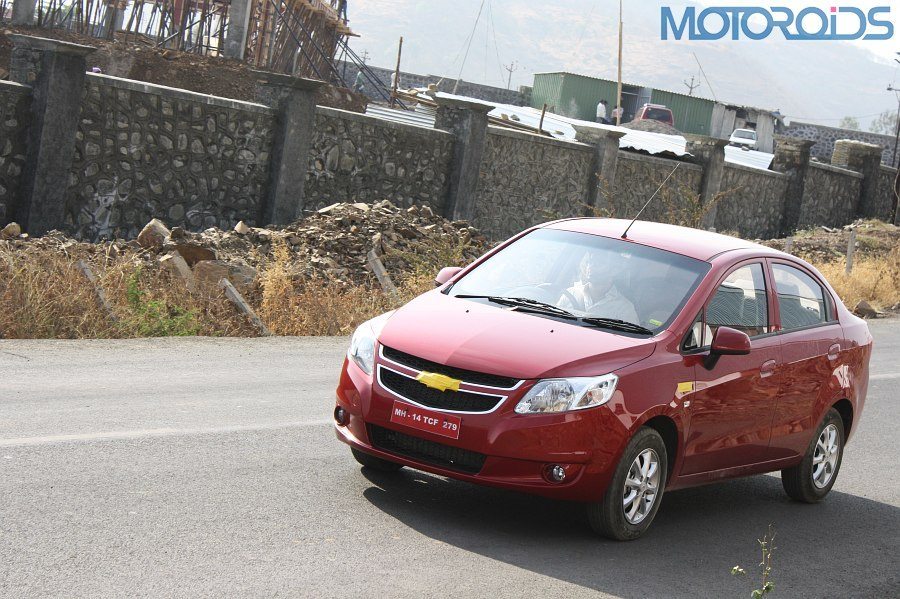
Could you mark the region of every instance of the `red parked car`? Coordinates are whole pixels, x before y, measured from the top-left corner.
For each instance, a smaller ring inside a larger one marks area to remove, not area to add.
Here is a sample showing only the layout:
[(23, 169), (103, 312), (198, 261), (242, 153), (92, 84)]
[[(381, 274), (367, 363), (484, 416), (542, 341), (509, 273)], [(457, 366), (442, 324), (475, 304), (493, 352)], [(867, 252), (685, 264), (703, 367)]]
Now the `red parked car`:
[(637, 538), (648, 528), (665, 491), (736, 477), (780, 470), (787, 495), (801, 502), (822, 500), (836, 481), (845, 444), (859, 421), (866, 395), (872, 339), (865, 322), (848, 312), (823, 277), (808, 263), (782, 252), (731, 237), (668, 225), (638, 221), (623, 238), (628, 221), (584, 218), (563, 220), (531, 228), (502, 244), (465, 269), (445, 268), (437, 276), (438, 288), (357, 328), (342, 370), (334, 413), (336, 433), (364, 467), (389, 471), (405, 466), (457, 479), (586, 503), (591, 527), (605, 536), (622, 540)]

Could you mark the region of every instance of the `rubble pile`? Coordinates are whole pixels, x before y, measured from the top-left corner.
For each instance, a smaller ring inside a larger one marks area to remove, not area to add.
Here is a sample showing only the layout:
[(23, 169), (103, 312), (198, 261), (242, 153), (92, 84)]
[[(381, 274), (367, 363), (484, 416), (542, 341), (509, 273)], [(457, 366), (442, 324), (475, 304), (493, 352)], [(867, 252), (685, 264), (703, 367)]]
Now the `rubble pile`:
[(375, 204), (339, 203), (326, 207), (283, 228), (262, 228), (249, 226), (240, 220), (232, 230), (225, 231), (213, 228), (197, 233), (187, 231), (180, 227), (169, 228), (159, 219), (150, 220), (134, 241), (114, 240), (93, 244), (74, 240), (55, 230), (40, 238), (29, 238), (14, 222), (0, 232), (0, 241), (29, 252), (42, 250), (63, 251), (74, 258), (94, 262), (125, 257), (170, 269), (190, 286), (213, 283), (227, 277), (237, 288), (247, 288), (257, 279), (258, 273), (276, 258), (277, 247), (288, 249), (290, 271), (297, 276), (319, 276), (349, 285), (373, 283), (374, 278), (367, 258), (372, 250), (383, 261), (392, 276), (399, 276), (414, 266), (416, 260), (434, 253), (457, 248), (464, 262), (470, 262), (490, 248), (489, 241), (465, 221), (448, 221), (424, 205), (403, 209), (386, 200)]

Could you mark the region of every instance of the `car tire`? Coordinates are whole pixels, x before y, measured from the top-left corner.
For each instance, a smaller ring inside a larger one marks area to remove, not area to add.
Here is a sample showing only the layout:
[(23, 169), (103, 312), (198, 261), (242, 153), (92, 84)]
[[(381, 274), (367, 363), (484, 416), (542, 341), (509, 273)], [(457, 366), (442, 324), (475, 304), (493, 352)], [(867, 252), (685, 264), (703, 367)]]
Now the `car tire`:
[(843, 421), (839, 413), (833, 407), (826, 414), (813, 436), (801, 463), (796, 466), (781, 470), (782, 485), (788, 496), (797, 501), (807, 503), (816, 503), (827, 495), (836, 481), (842, 460), (845, 439)]
[(380, 458), (351, 447), (351, 451), (356, 461), (363, 467), (382, 472), (395, 472), (403, 468), (403, 465)]
[[(667, 456), (665, 444), (657, 431), (646, 427), (640, 429), (627, 444), (603, 499), (598, 502), (587, 504), (587, 514), (591, 528), (600, 535), (615, 540), (623, 541), (636, 539), (643, 535), (652, 522), (660, 505), (668, 475), (667, 468)], [(655, 464), (655, 474), (642, 472), (642, 458), (648, 459)], [(646, 498), (651, 487), (654, 491), (651, 504), (647, 505)], [(638, 478), (643, 479), (642, 486), (635, 485)], [(630, 503), (628, 499), (632, 493), (637, 493)], [(639, 504), (636, 512), (635, 509), (635, 503)]]

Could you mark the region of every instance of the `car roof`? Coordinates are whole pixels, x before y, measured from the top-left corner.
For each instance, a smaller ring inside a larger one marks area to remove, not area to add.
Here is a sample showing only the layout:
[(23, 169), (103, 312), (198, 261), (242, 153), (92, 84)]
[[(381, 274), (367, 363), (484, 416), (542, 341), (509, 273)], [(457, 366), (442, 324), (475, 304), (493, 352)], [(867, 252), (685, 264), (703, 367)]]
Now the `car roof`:
[[(783, 253), (765, 246), (733, 237), (702, 230), (674, 225), (638, 220), (628, 231), (627, 240), (644, 245), (657, 248), (701, 260), (707, 261), (724, 252), (736, 250), (753, 250), (761, 255), (782, 256)], [(585, 233), (619, 239), (631, 221), (623, 219), (601, 218), (576, 218), (556, 221), (544, 225), (545, 228)]]

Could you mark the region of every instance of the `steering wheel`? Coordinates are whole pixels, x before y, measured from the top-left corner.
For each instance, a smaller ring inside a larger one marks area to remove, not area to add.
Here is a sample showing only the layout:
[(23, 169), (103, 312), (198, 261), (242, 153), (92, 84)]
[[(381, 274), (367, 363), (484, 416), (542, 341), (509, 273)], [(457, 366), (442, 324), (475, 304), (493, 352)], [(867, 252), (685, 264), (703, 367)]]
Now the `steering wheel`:
[(562, 289), (561, 292), (562, 296), (568, 299), (571, 303), (572, 309), (580, 309), (579, 307), (581, 303), (577, 300), (573, 294), (566, 289)]

